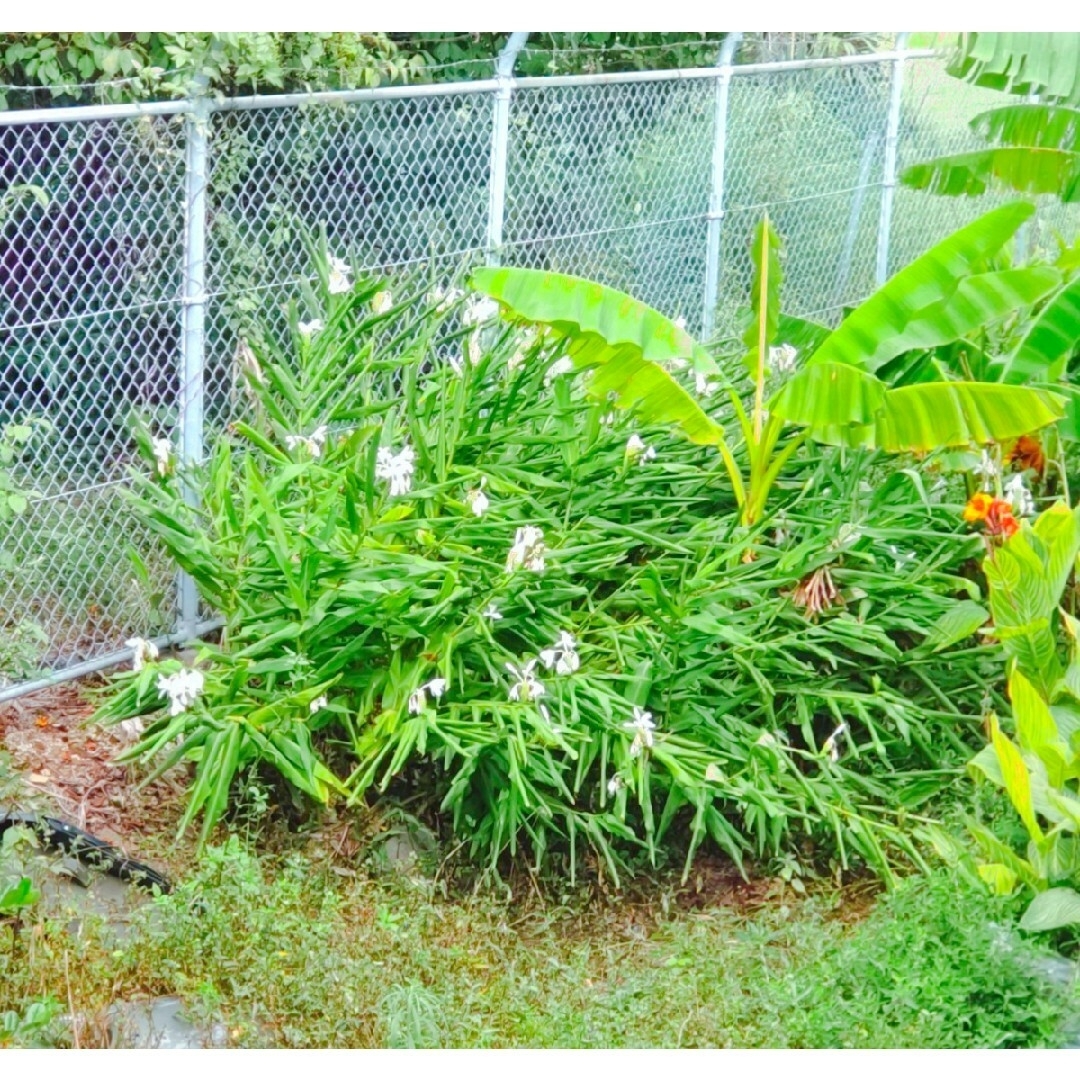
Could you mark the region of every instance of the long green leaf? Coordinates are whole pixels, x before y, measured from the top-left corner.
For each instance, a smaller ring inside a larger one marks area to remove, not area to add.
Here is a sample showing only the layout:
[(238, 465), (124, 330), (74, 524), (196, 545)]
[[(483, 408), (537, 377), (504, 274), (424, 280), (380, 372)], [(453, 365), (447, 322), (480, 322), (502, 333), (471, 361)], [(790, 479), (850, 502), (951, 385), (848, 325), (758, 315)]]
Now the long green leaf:
[(717, 375), (718, 369), (711, 355), (682, 328), (658, 311), (624, 293), (595, 282), (573, 276), (521, 268), (480, 268), (471, 275), (473, 288), (497, 300), (519, 318), (550, 327), (571, 338), (594, 335), (610, 346), (627, 346), (639, 351), (643, 359), (657, 363), (680, 359), (690, 361), (696, 371)]
[(911, 451), (922, 452), (941, 447), (970, 445), (1004, 440), (1033, 432), (1059, 419), (1065, 413), (1062, 399), (1052, 392), (1025, 387), (985, 383), (925, 383), (886, 391), (883, 411), (876, 424), (875, 443), (877, 447), (892, 452)]
[(1034, 321), (1023, 339), (1006, 361), (1003, 382), (1016, 384), (1036, 380), (1053, 383), (1062, 377), (1066, 364), (1076, 350), (1080, 339), (1080, 278), (1068, 283), (1056, 293)]
[(743, 341), (747, 348), (743, 362), (752, 378), (756, 378), (758, 370), (759, 339), (763, 317), (766, 349), (775, 341), (780, 321), (780, 296), (782, 280), (782, 273), (780, 261), (781, 241), (766, 217), (757, 226), (751, 246), (751, 258), (754, 270), (751, 292), (752, 317), (749, 321), (743, 335)]
[[(846, 318), (811, 357), (808, 363), (849, 363), (872, 372), (905, 349), (903, 335), (918, 313), (932, 313), (931, 307), (954, 296), (965, 278), (983, 271), (986, 260), (998, 252), (1034, 212), (1032, 204), (1015, 202), (991, 211), (945, 239), (897, 274)], [(938, 311), (938, 318), (953, 317), (947, 304)]]
[(589, 389), (595, 396), (613, 395), (616, 407), (635, 410), (645, 423), (669, 423), (678, 426), (693, 443), (726, 447), (723, 430), (660, 364), (664, 361), (689, 358), (700, 371), (717, 372), (714, 360), (686, 332), (656, 311), (622, 293), (583, 279), (525, 269), (485, 269), (474, 272), (473, 287), (500, 301), (515, 317), (550, 327), (566, 337), (567, 352), (577, 366), (591, 370)]
[(1036, 895), (1020, 920), (1021, 929), (1031, 932), (1042, 932), (1059, 929), (1080, 923), (1080, 895), (1072, 888), (1061, 886), (1048, 889)]
[(977, 32), (960, 35), (957, 52), (949, 63), (948, 74), (982, 86), (1020, 95), (1036, 92), (1048, 98), (1070, 104), (1080, 104), (1080, 33)]
[(978, 196), (992, 189), (1008, 189), (1024, 195), (1056, 194), (1066, 203), (1080, 200), (1080, 155), (1073, 151), (1045, 148), (998, 147), (944, 156), (911, 166), (903, 172), (900, 179), (904, 185), (933, 194)]

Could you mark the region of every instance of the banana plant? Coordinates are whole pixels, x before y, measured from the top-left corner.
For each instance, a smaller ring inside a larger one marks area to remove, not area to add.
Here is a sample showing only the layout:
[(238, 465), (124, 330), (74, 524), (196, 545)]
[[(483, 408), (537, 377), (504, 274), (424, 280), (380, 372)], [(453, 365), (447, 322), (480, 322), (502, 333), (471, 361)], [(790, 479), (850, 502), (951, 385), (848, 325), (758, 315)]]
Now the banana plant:
[(613, 393), (617, 407), (636, 410), (643, 421), (671, 423), (695, 443), (717, 446), (729, 475), (745, 526), (760, 521), (772, 484), (804, 439), (899, 452), (1000, 441), (1038, 430), (1062, 417), (1061, 397), (1048, 390), (996, 383), (938, 381), (893, 388), (876, 375), (889, 361), (914, 348), (934, 349), (1039, 301), (1061, 283), (1060, 273), (1048, 267), (992, 272), (985, 267), (1035, 210), (1029, 203), (1014, 203), (990, 212), (941, 242), (891, 279), (830, 332), (806, 333), (812, 344), (801, 370), (765, 399), (772, 374), (769, 367), (781, 328), (792, 323), (780, 317), (781, 243), (766, 218), (756, 231), (752, 251), (755, 270), (744, 358), (754, 386), (749, 408), (734, 387), (728, 389), (743, 440), (749, 468), (742, 472), (725, 431), (662, 365), (675, 360), (689, 361), (700, 375), (719, 376), (716, 363), (706, 350), (666, 317), (623, 293), (580, 278), (528, 269), (486, 268), (473, 273), (473, 288), (495, 299), (512, 318), (546, 327), (559, 338), (575, 366), (591, 371), (589, 391), (597, 395)]

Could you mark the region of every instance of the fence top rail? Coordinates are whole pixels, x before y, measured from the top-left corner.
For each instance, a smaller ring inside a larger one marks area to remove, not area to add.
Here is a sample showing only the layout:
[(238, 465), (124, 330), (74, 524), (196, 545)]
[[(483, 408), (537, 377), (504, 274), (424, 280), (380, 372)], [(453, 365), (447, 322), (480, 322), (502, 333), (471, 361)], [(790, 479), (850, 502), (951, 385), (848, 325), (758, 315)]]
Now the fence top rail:
[[(516, 89), (533, 89), (715, 79), (720, 68), (706, 67), (577, 75), (520, 77), (508, 80), (492, 79), (346, 90), (245, 96), (229, 98), (209, 98), (204, 105), (211, 111), (243, 111), (295, 107), (320, 104), (350, 104), (375, 101), (497, 93), (508, 84)], [(0, 112), (0, 127), (45, 123), (106, 121), (151, 116), (183, 116), (193, 112), (196, 106), (191, 98), (170, 101), (28, 109)], [(903, 60), (922, 60), (940, 55), (932, 49), (900, 49), (832, 58), (779, 61), (734, 65), (724, 69), (734, 77), (762, 74), (849, 67)]]

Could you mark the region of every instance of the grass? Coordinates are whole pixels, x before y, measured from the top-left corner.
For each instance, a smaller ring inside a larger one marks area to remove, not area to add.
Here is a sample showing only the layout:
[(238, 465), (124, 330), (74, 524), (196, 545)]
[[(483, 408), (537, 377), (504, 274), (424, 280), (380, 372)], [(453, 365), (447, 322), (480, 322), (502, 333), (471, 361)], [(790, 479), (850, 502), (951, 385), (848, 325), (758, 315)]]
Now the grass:
[(998, 925), (1012, 918), (1009, 909), (943, 871), (908, 879), (854, 921), (843, 891), (799, 897), (789, 890), (757, 911), (682, 908), (659, 886), (648, 899), (587, 899), (581, 894), (508, 902), (487, 897), (440, 898), (427, 878), (346, 876), (294, 854), (283, 859), (257, 858), (235, 842), (209, 850), (191, 878), (173, 895), (142, 908), (127, 939), (120, 942), (91, 921), (73, 938), (58, 920), (0, 936), (0, 1017), (50, 997), (93, 1019), (115, 999), (178, 993), (194, 1018), (223, 1020), (239, 1045), (289, 1047), (1020, 1047), (1057, 1045), (1075, 996), (1072, 988), (1048, 985), (1031, 972), (1042, 947), (1008, 937)]

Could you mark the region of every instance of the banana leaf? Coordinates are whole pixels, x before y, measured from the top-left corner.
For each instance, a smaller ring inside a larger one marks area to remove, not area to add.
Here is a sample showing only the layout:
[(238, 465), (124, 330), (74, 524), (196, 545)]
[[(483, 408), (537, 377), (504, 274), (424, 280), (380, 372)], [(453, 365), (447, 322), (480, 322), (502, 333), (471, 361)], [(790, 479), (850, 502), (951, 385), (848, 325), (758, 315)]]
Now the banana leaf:
[[(936, 339), (941, 342), (953, 340), (967, 331), (956, 331), (971, 317), (969, 310), (975, 296), (968, 290), (960, 291), (962, 283), (973, 275), (984, 275), (986, 261), (999, 252), (1035, 210), (1030, 203), (1015, 202), (991, 211), (940, 242), (897, 274), (850, 314), (819, 348), (807, 363), (847, 363), (873, 373), (885, 362), (910, 348), (904, 336), (912, 326), (912, 336), (921, 342)], [(986, 290), (978, 299), (1000, 315), (1006, 314), (1008, 304), (1023, 305), (1022, 295), (1012, 296), (1008, 290)], [(1011, 279), (998, 280), (999, 286), (1008, 286)], [(955, 297), (955, 308), (947, 303)]]

